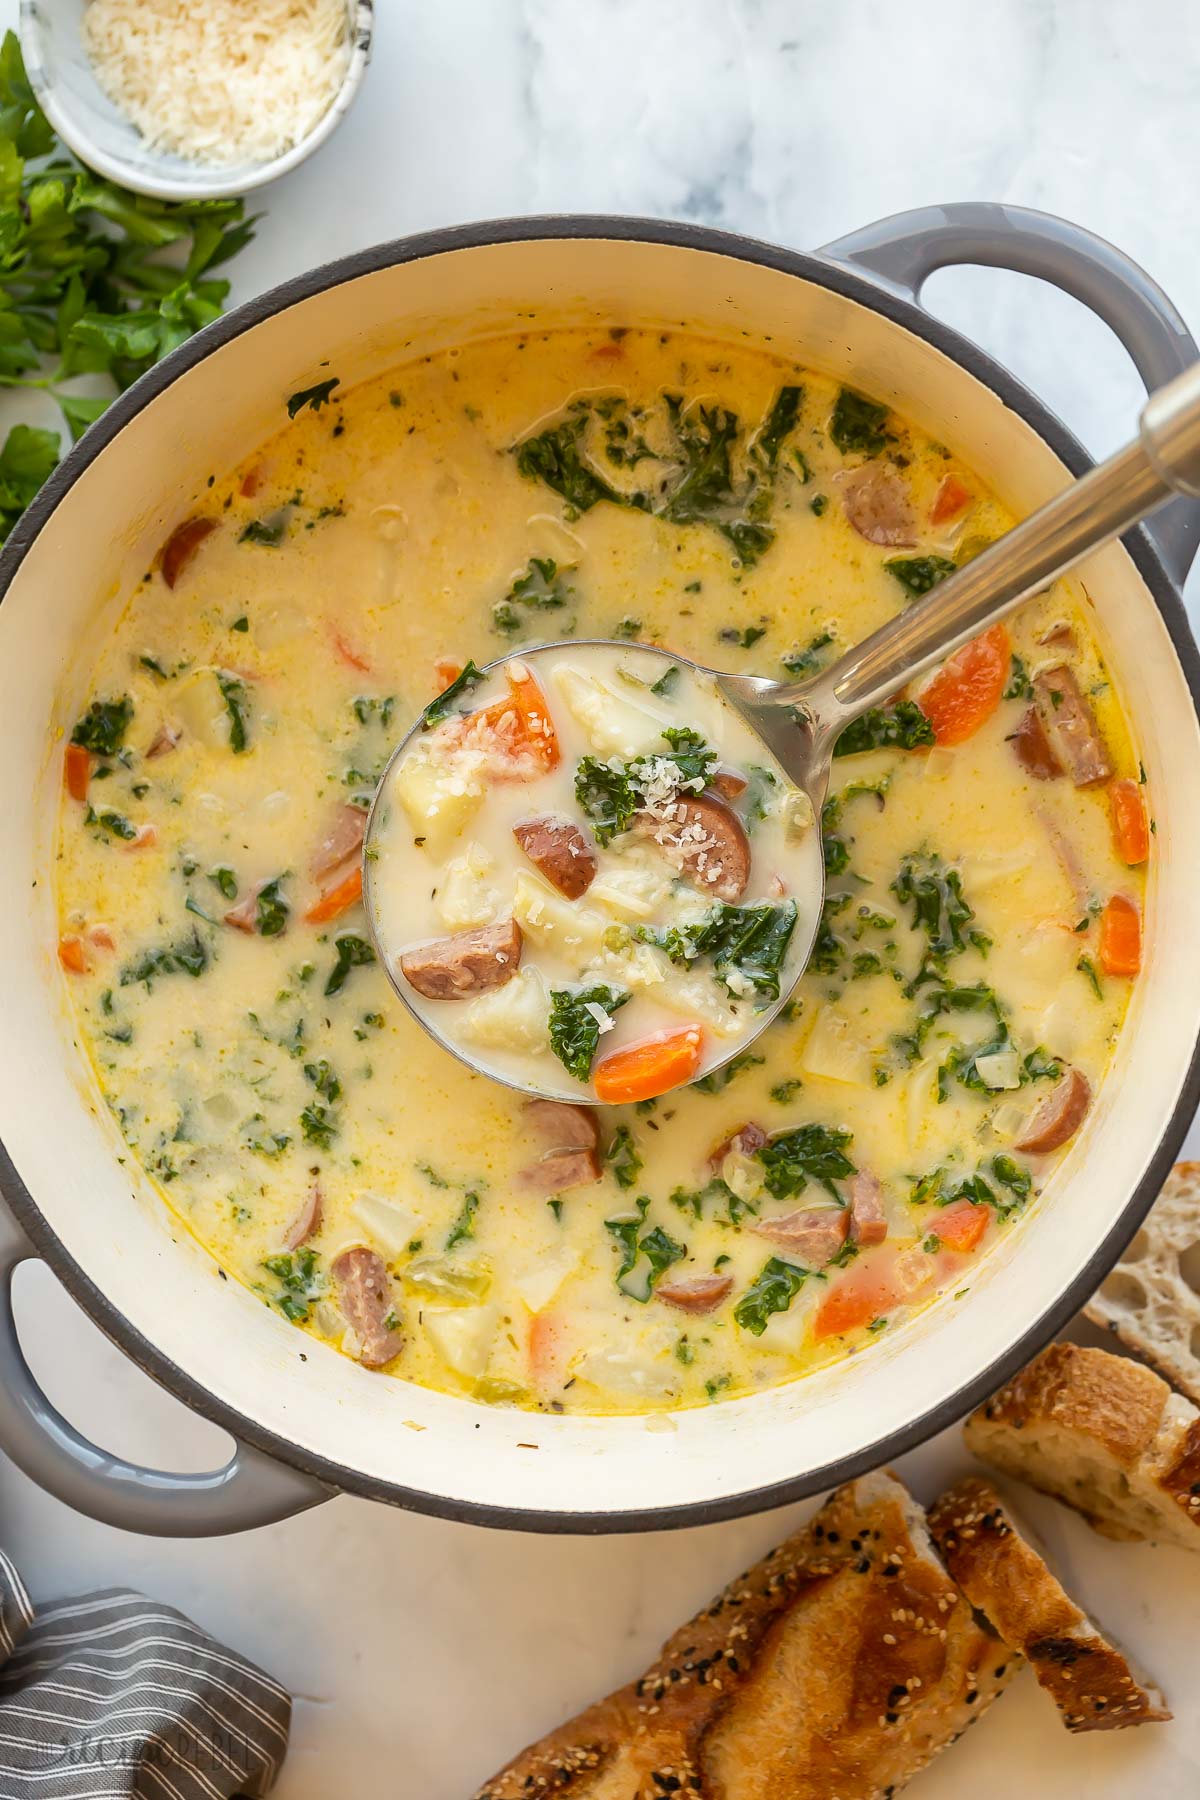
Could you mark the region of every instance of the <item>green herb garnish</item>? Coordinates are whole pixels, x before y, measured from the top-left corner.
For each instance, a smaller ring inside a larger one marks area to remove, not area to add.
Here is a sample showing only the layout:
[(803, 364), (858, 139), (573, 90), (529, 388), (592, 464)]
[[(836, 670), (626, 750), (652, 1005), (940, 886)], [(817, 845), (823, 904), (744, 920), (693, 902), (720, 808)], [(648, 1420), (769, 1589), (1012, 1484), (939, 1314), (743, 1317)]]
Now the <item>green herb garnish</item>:
[(609, 1016), (630, 999), (630, 993), (602, 984), (584, 988), (552, 990), (550, 996), (549, 1034), (551, 1047), (569, 1073), (582, 1082), (588, 1080), (601, 1033), (601, 1021), (591, 1009), (596, 1007)]

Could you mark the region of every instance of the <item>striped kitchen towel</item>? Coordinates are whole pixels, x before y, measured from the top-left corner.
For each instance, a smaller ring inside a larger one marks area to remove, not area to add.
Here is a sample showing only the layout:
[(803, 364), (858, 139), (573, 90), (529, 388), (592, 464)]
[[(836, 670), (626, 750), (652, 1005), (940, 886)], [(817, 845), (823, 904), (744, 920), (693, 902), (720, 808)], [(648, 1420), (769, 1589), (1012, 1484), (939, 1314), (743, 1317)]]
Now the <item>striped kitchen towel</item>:
[(245, 1659), (223, 1648), (175, 1609), (122, 1588), (34, 1607), (12, 1563), (0, 1551), (0, 1800), (256, 1800), (271, 1790), (286, 1751), (291, 1703), (285, 1690)]

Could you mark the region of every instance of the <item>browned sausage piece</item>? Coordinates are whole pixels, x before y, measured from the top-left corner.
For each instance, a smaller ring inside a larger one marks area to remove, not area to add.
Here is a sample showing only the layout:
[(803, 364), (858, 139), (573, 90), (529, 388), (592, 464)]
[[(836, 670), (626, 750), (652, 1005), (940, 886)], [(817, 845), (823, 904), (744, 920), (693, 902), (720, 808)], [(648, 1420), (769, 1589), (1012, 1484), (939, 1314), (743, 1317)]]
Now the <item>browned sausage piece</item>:
[(597, 871), (597, 862), (593, 849), (581, 830), (570, 820), (552, 815), (545, 815), (518, 822), (513, 828), (513, 834), (523, 851), (554, 887), (570, 900), (580, 898), (591, 885)]
[(172, 589), (193, 559), (201, 544), (218, 527), (215, 520), (199, 516), (185, 521), (171, 533), (160, 552), (159, 565), (165, 584)]
[(314, 1182), (310, 1188), (309, 1193), (294, 1217), (283, 1239), (283, 1249), (290, 1252), (305, 1244), (320, 1228), (323, 1210), (323, 1195), (319, 1184)]
[(521, 960), (522, 934), (515, 920), (510, 918), (497, 924), (466, 931), (416, 947), (400, 956), (399, 969), (412, 988), (430, 999), (465, 999), (504, 985), (516, 974)]
[(1071, 670), (1063, 663), (1034, 676), (1033, 684), (1035, 701), (1048, 738), (1059, 760), (1077, 788), (1109, 780), (1113, 772), (1111, 759), (1089, 703)]
[(154, 759), (168, 753), (177, 747), (183, 736), (182, 729), (172, 723), (162, 722), (146, 751), (146, 759)]
[(1064, 772), (1047, 735), (1038, 708), (1031, 706), (1026, 712), (1010, 740), (1015, 754), (1024, 769), (1037, 780), (1048, 780), (1059, 776)]
[(853, 1177), (849, 1185), (850, 1215), (850, 1236), (853, 1242), (863, 1247), (870, 1247), (882, 1243), (888, 1235), (888, 1222), (883, 1203), (883, 1189), (877, 1178), (869, 1172), (860, 1170)]
[(336, 1286), (338, 1302), (348, 1324), (362, 1344), (358, 1359), (367, 1367), (380, 1367), (394, 1358), (403, 1346), (402, 1334), (390, 1321), (394, 1315), (389, 1279), (385, 1265), (377, 1253), (364, 1247), (357, 1247), (342, 1252), (333, 1263), (331, 1272)]
[(731, 800), (738, 798), (748, 788), (748, 780), (741, 772), (727, 765), (718, 765), (709, 780), (709, 787), (724, 799)]
[(780, 1216), (756, 1219), (749, 1224), (749, 1230), (769, 1241), (797, 1254), (812, 1266), (821, 1267), (835, 1255), (845, 1241), (850, 1220), (848, 1209), (828, 1207), (814, 1210), (798, 1210)]
[(662, 1281), (654, 1290), (655, 1297), (683, 1311), (694, 1314), (712, 1312), (726, 1297), (733, 1286), (732, 1277), (720, 1274)]
[(547, 1143), (547, 1150), (541, 1158), (521, 1171), (520, 1178), (523, 1187), (530, 1192), (549, 1195), (599, 1180), (602, 1171), (599, 1156), (599, 1125), (594, 1109), (585, 1106), (535, 1099), (525, 1103), (524, 1115)]
[(1090, 1106), (1091, 1089), (1086, 1077), (1075, 1068), (1068, 1068), (1047, 1097), (1036, 1109), (1015, 1145), (1017, 1150), (1033, 1154), (1047, 1153), (1061, 1147), (1079, 1130)]
[(734, 902), (743, 894), (749, 879), (751, 859), (749, 840), (739, 817), (717, 797), (706, 794), (676, 798), (664, 810), (671, 817), (639, 814), (634, 822), (638, 831), (652, 838), (687, 878), (722, 901)]
[(916, 520), (906, 484), (898, 472), (886, 462), (870, 461), (841, 476), (839, 482), (843, 508), (849, 523), (860, 536), (874, 544), (892, 547), (909, 547), (917, 542)]
[(767, 1142), (768, 1134), (761, 1126), (754, 1122), (748, 1122), (738, 1128), (714, 1148), (708, 1159), (708, 1166), (713, 1176), (720, 1176), (726, 1158), (731, 1154), (750, 1156)]
[(259, 893), (266, 883), (259, 883), (254, 885), (238, 904), (223, 915), (225, 924), (249, 934), (254, 932), (257, 924), (257, 906)]
[(365, 835), (366, 815), (363, 809), (344, 802), (338, 807), (321, 839), (316, 846), (310, 862), (310, 872), (314, 878), (319, 879), (330, 873), (360, 849)]

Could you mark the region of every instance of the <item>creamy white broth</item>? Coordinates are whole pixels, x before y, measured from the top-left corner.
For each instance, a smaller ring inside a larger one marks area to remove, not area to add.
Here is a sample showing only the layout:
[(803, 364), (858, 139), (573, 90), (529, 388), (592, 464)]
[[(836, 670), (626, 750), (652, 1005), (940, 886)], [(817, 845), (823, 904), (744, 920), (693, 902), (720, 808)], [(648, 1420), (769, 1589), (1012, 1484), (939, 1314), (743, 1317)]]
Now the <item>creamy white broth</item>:
[[(199, 475), (177, 514), (213, 525), (166, 584), (159, 566), (130, 595), (119, 626), (87, 647), (84, 798), (64, 794), (56, 873), (64, 972), (99, 1091), (142, 1167), (219, 1264), (295, 1325), (352, 1355), (364, 1352), (332, 1270), (348, 1250), (378, 1257), (396, 1347), (388, 1372), (468, 1396), (587, 1412), (695, 1405), (787, 1380), (896, 1328), (943, 1289), (969, 1289), (972, 1262), (1008, 1231), (1036, 1232), (1045, 1177), (1070, 1146), (1036, 1156), (1014, 1146), (1068, 1063), (1098, 1089), (1127, 1006), (1129, 979), (1102, 971), (1100, 910), (1117, 895), (1139, 902), (1143, 875), (1114, 849), (1109, 786), (1036, 779), (1013, 755), (1033, 680), (1068, 663), (1095, 714), (1118, 779), (1137, 784), (1138, 761), (1079, 586), (1063, 583), (1011, 622), (1004, 697), (974, 733), (950, 747), (885, 745), (835, 759), (827, 910), (815, 957), (784, 1017), (708, 1084), (604, 1115), (601, 1178), (554, 1195), (529, 1191), (547, 1140), (518, 1097), (438, 1052), (370, 960), (361, 905), (308, 920), (355, 870), (355, 856), (317, 877), (315, 856), (370, 799), (386, 759), (411, 722), (469, 656), (481, 664), (547, 637), (644, 637), (716, 666), (802, 673), (860, 638), (913, 597), (891, 562), (917, 584), (1003, 530), (1009, 518), (958, 460), (883, 409), (841, 418), (835, 385), (768, 356), (669, 334), (533, 333), (414, 364), (296, 417), (237, 471)], [(805, 1208), (832, 1212), (861, 1174), (877, 1179), (887, 1238), (808, 1262), (760, 1229)], [(726, 491), (688, 504), (677, 479), (702, 403), (720, 433), (735, 414)], [(952, 902), (968, 910), (936, 981), (911, 989), (930, 948), (916, 919), (921, 892)], [(767, 1134), (816, 1132), (790, 1166), (734, 1147), (710, 1169), (711, 1152), (750, 1122)], [(513, 447), (541, 442), (546, 431), (578, 456), (569, 500)], [(1017, 1050), (1017, 1088), (976, 1086), (969, 1054), (1002, 1036)], [(948, 1250), (937, 1233), (983, 1181), (983, 1231), (972, 1251)], [(665, 1283), (728, 1278), (715, 1310), (693, 1316), (658, 1297)], [(534, 557), (551, 562), (569, 597), (547, 609), (517, 591)], [(791, 386), (804, 389), (771, 464), (759, 429)], [(900, 544), (870, 542), (850, 520), (875, 521), (901, 495)], [(947, 987), (981, 992), (978, 1006), (921, 1017), (925, 1001)], [(1006, 1157), (1029, 1192), (1003, 1186), (995, 1158)], [(948, 481), (967, 497), (935, 521)], [(579, 485), (579, 468), (604, 477), (603, 497)]]
[[(435, 1033), (500, 1078), (573, 1101), (596, 1097), (585, 1060), (570, 1069), (551, 1005), (556, 993), (572, 1015), (591, 1008), (596, 1026), (595, 1068), (610, 1054), (663, 1032), (673, 1043), (685, 1025), (696, 1028), (698, 1049), (685, 1079), (703, 1077), (729, 1059), (795, 985), (820, 903), (820, 845), (811, 805), (745, 721), (722, 699), (711, 676), (630, 644), (610, 649), (592, 645), (507, 662), (446, 704), (449, 715), (416, 734), (392, 763), (381, 787), (368, 849), (369, 907), (402, 996)], [(510, 670), (535, 695), (549, 725), (553, 767), (489, 751), (476, 723), (506, 703)], [(488, 951), (480, 983), (455, 988), (451, 999), (427, 995), (404, 976), (404, 952), (424, 944), (448, 955), (482, 929), (504, 946)], [(570, 895), (540, 866), (521, 848), (516, 835), (531, 819), (574, 834), (564, 879), (584, 891)], [(662, 790), (623, 822), (609, 817), (606, 790), (588, 794), (588, 775), (627, 781), (630, 769)], [(764, 951), (723, 963), (687, 938), (714, 922), (731, 934), (751, 930)], [(727, 867), (718, 844), (686, 812), (700, 797), (730, 836), (738, 867)], [(735, 790), (724, 798), (695, 767)], [(665, 1077), (647, 1095), (678, 1084)]]

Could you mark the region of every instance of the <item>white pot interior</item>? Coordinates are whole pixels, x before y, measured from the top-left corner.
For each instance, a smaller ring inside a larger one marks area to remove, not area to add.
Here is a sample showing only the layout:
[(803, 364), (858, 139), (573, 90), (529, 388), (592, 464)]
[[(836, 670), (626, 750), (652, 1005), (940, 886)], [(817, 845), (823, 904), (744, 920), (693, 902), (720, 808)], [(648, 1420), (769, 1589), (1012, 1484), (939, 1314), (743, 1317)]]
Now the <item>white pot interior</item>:
[(626, 1512), (716, 1502), (838, 1463), (952, 1401), (1054, 1305), (1120, 1219), (1172, 1116), (1195, 1044), (1200, 978), (1194, 897), (1200, 886), (1200, 730), (1166, 627), (1130, 558), (1117, 546), (1096, 557), (1083, 574), (1136, 727), (1153, 793), (1158, 838), (1146, 920), (1147, 962), (1114, 1068), (1086, 1127), (1038, 1203), (975, 1274), (966, 1300), (946, 1299), (868, 1354), (744, 1401), (651, 1420), (546, 1416), (483, 1407), (373, 1374), (296, 1332), (218, 1270), (139, 1175), (104, 1108), (73, 1038), (56, 959), (51, 880), (61, 736), (85, 697), (95, 634), (211, 472), (232, 464), (277, 427), (283, 398), (328, 358), (346, 386), (420, 353), (530, 321), (687, 325), (719, 336), (769, 338), (793, 357), (886, 399), (953, 448), (1019, 513), (1041, 502), (1069, 479), (1059, 459), (993, 392), (925, 342), (866, 308), (799, 278), (711, 252), (627, 241), (554, 239), (452, 251), (358, 277), (283, 310), (206, 357), (142, 410), (76, 480), (26, 556), (0, 611), (0, 707), (8, 743), (0, 774), (8, 853), (0, 870), (0, 980), (5, 997), (5, 1079), (0, 1085), (0, 1133), (19, 1174), (66, 1250), (136, 1331), (220, 1402), (301, 1452), (441, 1501), (545, 1513)]

